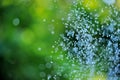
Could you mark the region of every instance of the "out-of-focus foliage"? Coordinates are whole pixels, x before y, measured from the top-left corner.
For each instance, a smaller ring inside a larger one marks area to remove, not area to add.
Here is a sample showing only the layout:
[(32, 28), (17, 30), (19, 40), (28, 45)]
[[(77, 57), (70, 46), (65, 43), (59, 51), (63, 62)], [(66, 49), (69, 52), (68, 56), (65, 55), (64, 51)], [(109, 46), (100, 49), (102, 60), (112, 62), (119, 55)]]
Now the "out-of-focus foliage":
[[(62, 63), (58, 60), (57, 59), (58, 54), (53, 54), (52, 51), (53, 51), (52, 46), (53, 45), (55, 40), (57, 40), (59, 36), (58, 34), (63, 30), (61, 18), (64, 17), (66, 13), (69, 9), (70, 4), (66, 3), (69, 1), (65, 0), (61, 1), (51, 0), (46, 0), (48, 1), (42, 0), (0, 0), (0, 65), (1, 79), (4, 80), (38, 80), (50, 78), (53, 80), (53, 78), (59, 78), (59, 76), (56, 76), (57, 70), (54, 68), (58, 66), (54, 66)], [(60, 79), (64, 79), (66, 78), (61, 76)]]
[[(77, 71), (74, 75), (68, 74), (74, 70), (74, 69), (79, 70), (79, 65), (76, 63), (73, 65), (71, 60), (69, 60), (63, 56), (64, 55), (66, 54), (62, 53), (63, 55), (60, 55), (60, 50), (59, 51), (55, 53), (53, 44), (57, 44), (57, 42), (54, 42), (59, 40), (59, 34), (63, 32), (64, 31), (64, 27), (63, 22), (66, 17), (66, 16), (71, 8), (72, 4), (75, 0), (0, 0), (0, 68), (1, 80), (45, 80), (49, 79), (54, 80), (68, 80), (70, 75), (74, 80), (76, 76)], [(90, 7), (90, 8), (89, 12), (93, 11), (94, 14), (93, 8), (94, 9), (96, 9), (98, 13), (101, 17), (100, 18), (101, 22), (107, 17), (104, 15), (109, 15), (108, 10), (107, 8), (104, 13), (100, 13), (99, 10), (100, 9), (105, 5), (99, 0), (92, 0), (88, 6)], [(89, 0), (85, 0), (85, 1), (82, 6), (85, 7)], [(117, 1), (115, 5), (119, 8), (120, 7), (119, 5), (120, 1), (118, 0)], [(96, 80), (101, 76), (97, 75), (93, 79)], [(105, 80), (105, 77), (101, 79)], [(63, 68), (64, 69), (59, 69), (59, 68)]]

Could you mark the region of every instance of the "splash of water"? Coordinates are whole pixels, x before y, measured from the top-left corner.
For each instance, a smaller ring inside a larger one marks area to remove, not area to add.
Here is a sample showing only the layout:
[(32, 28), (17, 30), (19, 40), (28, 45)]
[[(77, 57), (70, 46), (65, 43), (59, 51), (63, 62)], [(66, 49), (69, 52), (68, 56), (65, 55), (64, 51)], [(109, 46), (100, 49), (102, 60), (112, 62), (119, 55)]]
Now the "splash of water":
[[(75, 8), (71, 10), (65, 23), (65, 33), (64, 33), (61, 35), (62, 41), (60, 44), (63, 50), (67, 52), (67, 56), (71, 59), (75, 59), (79, 61), (80, 67), (83, 68), (82, 65), (86, 65), (87, 67), (85, 68), (89, 70), (89, 75), (88, 80), (92, 80), (92, 78), (97, 72), (97, 76), (98, 75), (102, 73), (106, 73), (107, 75), (107, 79), (110, 80), (119, 80), (120, 72), (120, 24), (119, 19), (120, 21), (120, 15), (118, 11), (113, 6), (109, 9), (111, 9), (110, 15), (111, 13), (111, 16), (108, 16), (107, 20), (104, 20), (104, 23), (101, 23), (99, 19), (99, 15), (97, 14), (91, 13), (87, 11), (84, 7), (77, 6), (82, 4), (75, 4), (74, 7)], [(87, 73), (86, 75), (88, 75)]]

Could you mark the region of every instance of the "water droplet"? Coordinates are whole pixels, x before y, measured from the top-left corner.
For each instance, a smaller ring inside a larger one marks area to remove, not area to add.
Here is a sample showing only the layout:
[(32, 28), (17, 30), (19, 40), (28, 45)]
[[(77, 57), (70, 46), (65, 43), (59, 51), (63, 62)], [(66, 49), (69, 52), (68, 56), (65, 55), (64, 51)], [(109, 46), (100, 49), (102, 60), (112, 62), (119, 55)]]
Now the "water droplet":
[(46, 75), (46, 73), (44, 72), (40, 72), (40, 77), (45, 77)]
[(50, 80), (52, 76), (50, 75), (48, 75), (47, 80)]
[(52, 66), (52, 64), (50, 63), (46, 63), (46, 68), (50, 69)]
[(14, 26), (18, 26), (20, 23), (20, 19), (19, 18), (15, 18), (14, 20), (13, 18), (13, 24)]

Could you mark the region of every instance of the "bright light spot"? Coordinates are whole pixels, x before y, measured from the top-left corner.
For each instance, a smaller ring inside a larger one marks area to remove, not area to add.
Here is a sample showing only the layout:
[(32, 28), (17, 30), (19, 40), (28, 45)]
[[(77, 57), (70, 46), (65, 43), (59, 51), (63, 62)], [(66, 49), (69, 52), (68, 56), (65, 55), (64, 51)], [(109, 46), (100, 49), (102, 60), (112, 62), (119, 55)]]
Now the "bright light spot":
[(55, 22), (54, 18), (53, 20), (52, 18), (52, 22)]
[(38, 51), (41, 51), (41, 48), (39, 46)]
[(46, 22), (46, 19), (43, 19), (43, 22)]
[(56, 32), (52, 31), (51, 30), (51, 34), (54, 34)]

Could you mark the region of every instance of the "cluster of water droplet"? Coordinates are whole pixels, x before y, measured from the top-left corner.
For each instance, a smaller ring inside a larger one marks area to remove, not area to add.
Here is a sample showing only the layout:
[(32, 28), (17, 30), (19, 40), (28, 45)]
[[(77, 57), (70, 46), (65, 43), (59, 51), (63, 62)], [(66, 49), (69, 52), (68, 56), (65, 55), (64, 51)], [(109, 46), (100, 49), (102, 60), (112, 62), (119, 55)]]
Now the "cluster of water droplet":
[(64, 23), (65, 27), (65, 33), (63, 34), (61, 34), (62, 42), (60, 42), (60, 46), (62, 47), (63, 51), (65, 51), (67, 52), (67, 56), (71, 59), (75, 59), (82, 65), (87, 65), (90, 69), (92, 65), (92, 67), (95, 69), (91, 69), (90, 74), (97, 73), (98, 75), (102, 72), (107, 73), (108, 75), (108, 79), (111, 80), (119, 80), (120, 72), (120, 21), (120, 14), (118, 10), (114, 7), (113, 6), (109, 6), (111, 10), (110, 11), (110, 15), (112, 16), (108, 16), (103, 22), (100, 22), (98, 14), (91, 13), (88, 11), (83, 7), (79, 7), (77, 6), (81, 4), (76, 4), (73, 9), (72, 9), (68, 15), (66, 22)]

